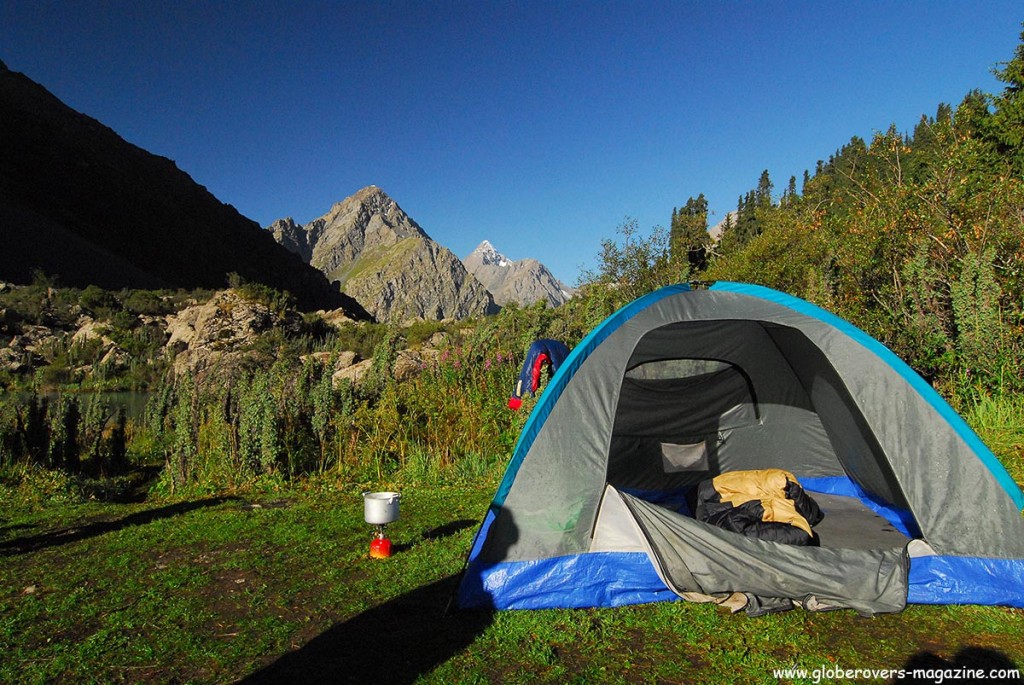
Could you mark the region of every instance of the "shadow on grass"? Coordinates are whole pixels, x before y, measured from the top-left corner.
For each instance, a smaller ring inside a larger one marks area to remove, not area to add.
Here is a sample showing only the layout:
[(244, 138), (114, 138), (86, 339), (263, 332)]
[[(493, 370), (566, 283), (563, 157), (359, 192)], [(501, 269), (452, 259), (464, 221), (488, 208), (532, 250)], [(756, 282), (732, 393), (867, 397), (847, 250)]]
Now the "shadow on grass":
[(35, 535), (16, 538), (10, 540), (0, 541), (0, 557), (22, 554), (60, 546), (134, 526), (147, 524), (157, 520), (184, 514), (195, 510), (218, 505), (237, 498), (229, 497), (221, 497), (180, 503), (138, 512), (116, 520), (91, 522), (80, 526), (73, 526)]
[(411, 683), (465, 649), (492, 622), (492, 611), (446, 611), (461, 576), (456, 574), (417, 589), (364, 612), (327, 630), (299, 649), (283, 656), (265, 668), (241, 681), (245, 685), (268, 683), (345, 683), (354, 682)]
[(471, 519), (461, 519), (463, 520), (454, 521), (424, 532), (422, 536), (424, 540), (436, 540), (450, 536), (467, 528), (476, 527), (480, 526), (480, 521)]
[(1020, 676), (1014, 677), (1017, 666), (1005, 654), (993, 649), (978, 647), (968, 647), (961, 649), (950, 661), (931, 652), (922, 652), (911, 657), (904, 665), (905, 677), (893, 681), (897, 683), (918, 684), (942, 682), (974, 682), (978, 680), (988, 683), (1022, 683)]
[[(332, 627), (299, 649), (284, 655), (268, 666), (240, 681), (245, 685), (268, 683), (353, 683), (358, 682), (411, 683), (468, 647), (492, 623), (493, 611), (461, 611), (454, 608), (454, 598), (462, 573), (449, 576), (400, 596)], [(474, 520), (457, 520), (422, 533), (422, 540), (438, 540), (480, 524)], [(396, 553), (414, 546), (403, 545), (395, 548)]]
[(453, 535), (462, 530), (480, 525), (479, 520), (471, 520), (465, 519), (451, 522), (424, 532), (419, 540), (413, 542), (395, 545), (392, 550), (396, 554), (404, 552), (409, 550), (421, 541), (430, 540), (438, 540)]
[(5, 536), (16, 531), (25, 530), (35, 528), (35, 526), (31, 524), (14, 524), (12, 525), (0, 525), (0, 536)]

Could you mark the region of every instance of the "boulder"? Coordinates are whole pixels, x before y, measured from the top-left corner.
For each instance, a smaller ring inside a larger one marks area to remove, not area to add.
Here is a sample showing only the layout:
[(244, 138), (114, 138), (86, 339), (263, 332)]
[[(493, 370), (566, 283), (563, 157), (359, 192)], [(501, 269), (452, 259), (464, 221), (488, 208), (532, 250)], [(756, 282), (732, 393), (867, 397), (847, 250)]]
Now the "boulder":
[(359, 357), (354, 351), (343, 351), (341, 352), (316, 352), (301, 356), (299, 360), (304, 363), (307, 359), (312, 358), (318, 362), (321, 366), (328, 366), (333, 358), (333, 368), (335, 372), (349, 367), (359, 361)]
[(105, 334), (106, 325), (95, 321), (92, 317), (86, 316), (81, 316), (77, 322), (78, 328), (72, 336), (72, 344), (80, 344), (90, 340), (100, 340), (104, 349), (109, 349), (115, 347), (116, 343)]
[(332, 384), (334, 388), (339, 388), (342, 384), (346, 380), (356, 386), (371, 369), (373, 365), (373, 359), (367, 359), (336, 371), (332, 374)]

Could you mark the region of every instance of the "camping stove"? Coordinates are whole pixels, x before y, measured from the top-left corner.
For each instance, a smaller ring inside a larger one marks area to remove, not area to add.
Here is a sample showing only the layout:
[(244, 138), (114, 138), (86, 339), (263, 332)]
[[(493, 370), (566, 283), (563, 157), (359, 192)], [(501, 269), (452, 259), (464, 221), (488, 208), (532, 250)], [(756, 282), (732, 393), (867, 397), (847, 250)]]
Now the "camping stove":
[(385, 529), (386, 525), (397, 520), (399, 516), (399, 506), (400, 494), (396, 492), (363, 492), (364, 502), (364, 518), (366, 522), (375, 526), (375, 531), (370, 546), (370, 558), (387, 558), (391, 556), (391, 542), (386, 536)]

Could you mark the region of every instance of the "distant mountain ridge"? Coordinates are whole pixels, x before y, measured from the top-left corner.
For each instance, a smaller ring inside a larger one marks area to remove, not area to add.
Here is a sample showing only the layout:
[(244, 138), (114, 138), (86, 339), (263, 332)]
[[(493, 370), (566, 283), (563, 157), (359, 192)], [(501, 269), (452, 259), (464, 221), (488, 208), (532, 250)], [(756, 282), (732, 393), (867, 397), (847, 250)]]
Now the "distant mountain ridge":
[(511, 302), (526, 305), (543, 300), (553, 307), (563, 304), (572, 297), (572, 289), (560, 281), (541, 262), (531, 258), (515, 261), (509, 259), (495, 248), (488, 240), (483, 240), (463, 261), (466, 267), (493, 295), (496, 303), (503, 306)]
[(291, 218), (277, 220), (267, 228), (276, 241), (322, 272), (378, 320), (400, 322), (416, 319), (458, 319), (498, 312), (498, 308), (488, 290), (469, 273), (454, 253), (437, 243), (380, 188), (369, 186), (333, 206), (328, 213), (301, 227)]
[(323, 275), (280, 247), (260, 226), (211, 194), (168, 159), (154, 155), (130, 143), (99, 122), (68, 107), (39, 84), (0, 63), (0, 256), (0, 279), (28, 283), (35, 269), (59, 277), (63, 285), (83, 287), (92, 283), (105, 288), (224, 288), (229, 272), (292, 293), (304, 309), (336, 309), (346, 301)]

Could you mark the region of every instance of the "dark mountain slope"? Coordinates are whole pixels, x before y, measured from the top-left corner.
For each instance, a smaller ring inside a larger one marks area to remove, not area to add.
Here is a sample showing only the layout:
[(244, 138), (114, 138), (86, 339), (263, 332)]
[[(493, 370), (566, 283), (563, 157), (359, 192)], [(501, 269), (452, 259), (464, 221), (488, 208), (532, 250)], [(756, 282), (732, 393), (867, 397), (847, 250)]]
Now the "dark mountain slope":
[(66, 106), (43, 87), (0, 63), (0, 274), (0, 279), (18, 282), (28, 281), (34, 268), (59, 277), (62, 284), (72, 286), (94, 284), (108, 288), (133, 287), (224, 287), (227, 273), (236, 272), (246, 279), (290, 291), (304, 308), (336, 308), (343, 300), (322, 274), (285, 249), (256, 224), (216, 198), (170, 161), (126, 142), (107, 126)]

